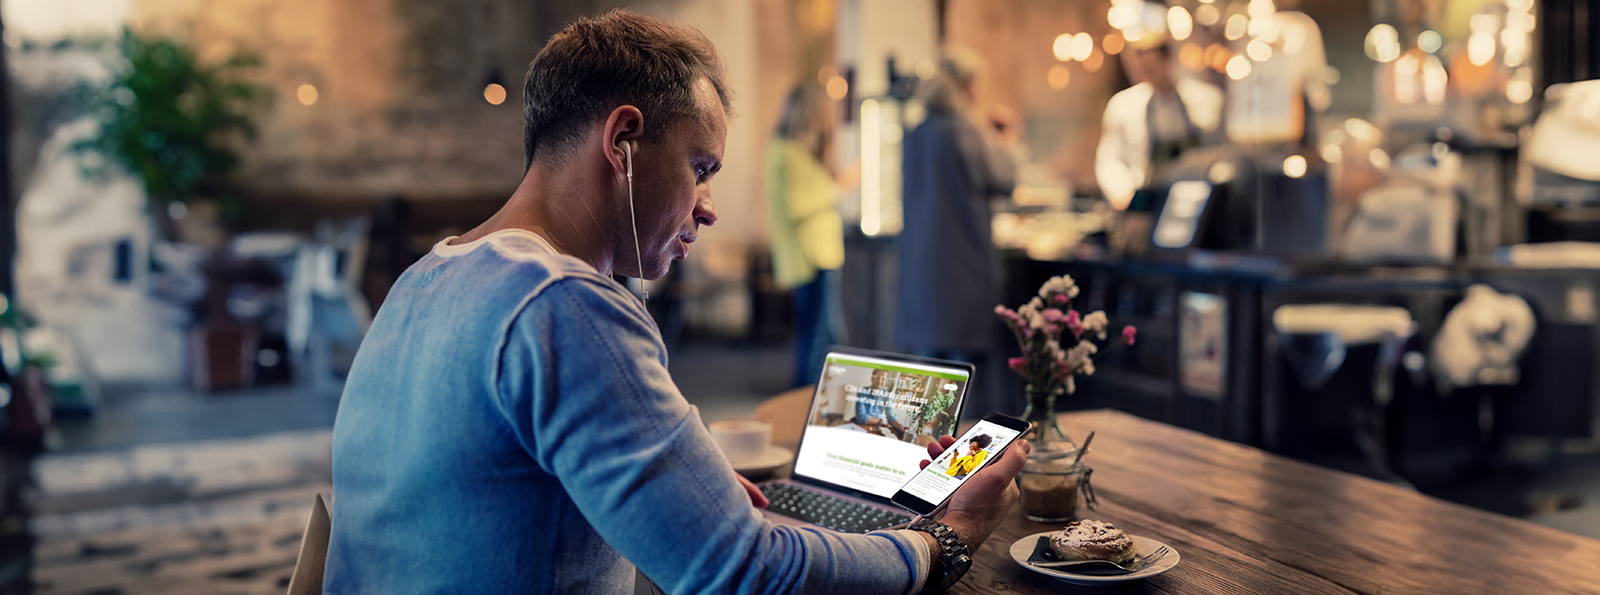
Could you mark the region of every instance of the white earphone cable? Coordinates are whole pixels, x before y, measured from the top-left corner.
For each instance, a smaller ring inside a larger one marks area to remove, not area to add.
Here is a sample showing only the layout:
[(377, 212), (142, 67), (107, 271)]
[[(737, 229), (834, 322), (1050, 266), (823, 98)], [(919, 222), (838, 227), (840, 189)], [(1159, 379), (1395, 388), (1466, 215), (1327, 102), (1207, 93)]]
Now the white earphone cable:
[(639, 271), (639, 289), (642, 301), (648, 301), (648, 292), (644, 287), (644, 265), (637, 230), (637, 220), (634, 205), (633, 180), (631, 161), (631, 146), (624, 151), (628, 160), (626, 173), (629, 197), (630, 215), (636, 251), (636, 260)]

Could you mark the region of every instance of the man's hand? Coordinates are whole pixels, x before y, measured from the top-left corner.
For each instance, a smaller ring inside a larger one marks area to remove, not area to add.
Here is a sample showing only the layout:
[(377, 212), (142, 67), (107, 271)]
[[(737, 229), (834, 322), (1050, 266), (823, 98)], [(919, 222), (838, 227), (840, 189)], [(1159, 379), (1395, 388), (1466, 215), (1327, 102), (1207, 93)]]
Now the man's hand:
[(760, 489), (749, 480), (736, 472), (735, 474), (737, 479), (747, 492), (753, 505), (758, 508), (766, 508), (769, 504), (769, 500), (760, 490)]
[[(1021, 470), (1032, 447), (1025, 441), (1018, 441), (986, 467), (970, 476), (953, 495), (941, 521), (953, 528), (971, 552), (975, 552), (1018, 500), (1019, 494), (1014, 478)], [(924, 468), (947, 449), (955, 444), (955, 437), (945, 436), (927, 446), (930, 459), (920, 463)]]

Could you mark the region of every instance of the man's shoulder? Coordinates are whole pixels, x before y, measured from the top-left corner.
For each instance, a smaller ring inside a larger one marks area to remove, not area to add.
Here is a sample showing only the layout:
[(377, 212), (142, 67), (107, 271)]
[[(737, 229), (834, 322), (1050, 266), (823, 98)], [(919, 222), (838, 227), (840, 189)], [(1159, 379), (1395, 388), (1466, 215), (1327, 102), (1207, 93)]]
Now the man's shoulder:
[(498, 296), (520, 302), (525, 306), (550, 293), (576, 294), (606, 301), (621, 301), (630, 297), (614, 282), (580, 259), (554, 251), (547, 242), (532, 233), (518, 230), (512, 232), (498, 232), (480, 240), (465, 244), (450, 245), (448, 239), (437, 244), (429, 255), (412, 268), (418, 275), (411, 281), (426, 284), (431, 283), (444, 276), (459, 284), (468, 295), (457, 296), (468, 300)]

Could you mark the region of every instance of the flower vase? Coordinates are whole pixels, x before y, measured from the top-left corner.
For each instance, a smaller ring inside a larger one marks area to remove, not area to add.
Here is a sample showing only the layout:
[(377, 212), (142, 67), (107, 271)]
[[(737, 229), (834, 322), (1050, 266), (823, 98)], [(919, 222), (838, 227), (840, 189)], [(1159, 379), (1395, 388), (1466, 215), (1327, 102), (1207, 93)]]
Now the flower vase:
[(1054, 409), (1056, 399), (1060, 392), (1037, 389), (1031, 383), (1025, 387), (1027, 403), (1022, 420), (1032, 423), (1034, 427), (1027, 439), (1033, 448), (1029, 459), (1051, 459), (1060, 458), (1076, 452), (1078, 446), (1059, 425)]
[(1028, 459), (1017, 480), (1021, 495), (1019, 510), (1030, 521), (1051, 523), (1069, 520), (1074, 517), (1081, 499), (1080, 486), (1086, 484), (1087, 469), (1075, 456), (1079, 447), (1059, 425), (1054, 410), (1055, 400), (1061, 391), (1036, 390), (1031, 384), (1026, 388), (1027, 406), (1022, 419), (1033, 424), (1033, 428), (1027, 438), (1032, 446)]

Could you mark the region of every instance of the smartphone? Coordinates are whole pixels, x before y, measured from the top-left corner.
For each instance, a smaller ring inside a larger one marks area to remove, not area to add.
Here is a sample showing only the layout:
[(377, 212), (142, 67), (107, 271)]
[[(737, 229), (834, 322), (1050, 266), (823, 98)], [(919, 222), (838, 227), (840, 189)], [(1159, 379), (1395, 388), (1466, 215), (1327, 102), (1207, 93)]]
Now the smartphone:
[(1000, 457), (1010, 445), (1029, 429), (1030, 424), (1020, 419), (997, 413), (991, 413), (979, 421), (936, 459), (909, 480), (892, 498), (893, 502), (920, 515), (927, 516), (942, 507), (959, 487), (974, 473)]

